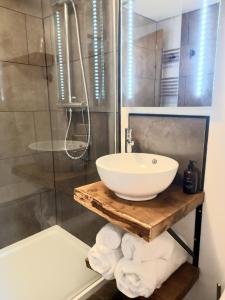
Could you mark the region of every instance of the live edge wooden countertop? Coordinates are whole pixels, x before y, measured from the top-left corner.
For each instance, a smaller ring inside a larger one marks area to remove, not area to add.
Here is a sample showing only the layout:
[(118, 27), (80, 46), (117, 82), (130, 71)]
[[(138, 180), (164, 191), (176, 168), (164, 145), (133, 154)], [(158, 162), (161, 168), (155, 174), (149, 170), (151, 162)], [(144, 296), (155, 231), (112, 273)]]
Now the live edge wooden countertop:
[(88, 209), (109, 221), (110, 222), (119, 226), (125, 230), (139, 236), (149, 242), (165, 231), (204, 202), (204, 193), (202, 192), (191, 195), (185, 194), (180, 187), (172, 186), (154, 199), (150, 201), (134, 202), (124, 200), (119, 198), (100, 181), (92, 184), (80, 187), (75, 189), (74, 198), (77, 202), (84, 206)]

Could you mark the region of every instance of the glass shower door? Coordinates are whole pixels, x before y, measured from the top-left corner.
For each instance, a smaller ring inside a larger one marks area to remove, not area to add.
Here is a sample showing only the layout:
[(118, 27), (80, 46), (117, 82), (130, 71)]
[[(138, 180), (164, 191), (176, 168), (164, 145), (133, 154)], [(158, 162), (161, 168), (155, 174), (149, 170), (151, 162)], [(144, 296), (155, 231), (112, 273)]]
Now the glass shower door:
[[(46, 56), (48, 60), (47, 66), (52, 132), (53, 143), (57, 141), (65, 141), (65, 135), (68, 130), (68, 140), (79, 144), (88, 142), (88, 110), (86, 100), (84, 80), (82, 72), (82, 61), (83, 61), (89, 104), (90, 120), (90, 145), (85, 156), (78, 160), (72, 159), (63, 151), (54, 151), (55, 182), (57, 211), (57, 220), (64, 228), (88, 244), (93, 244), (97, 232), (104, 223), (104, 221), (72, 201), (75, 187), (99, 180), (95, 164), (95, 160), (99, 157), (110, 153), (114, 153), (117, 147), (116, 129), (117, 125), (117, 92), (116, 88), (117, 66), (116, 23), (116, 1), (106, 0), (91, 0), (89, 1), (75, 1), (78, 18), (78, 29), (74, 15), (74, 10), (70, 1), (67, 2), (67, 10), (65, 14), (65, 3), (61, 1), (52, 5), (49, 1), (49, 7), (44, 7), (44, 24), (46, 39)], [(78, 105), (70, 112), (68, 104), (70, 99)], [(80, 37), (81, 51), (82, 59), (80, 59), (78, 30)], [(70, 154), (76, 156), (76, 149), (71, 149)], [(84, 103), (84, 108), (78, 107), (80, 103)], [(67, 125), (71, 122), (69, 129)]]

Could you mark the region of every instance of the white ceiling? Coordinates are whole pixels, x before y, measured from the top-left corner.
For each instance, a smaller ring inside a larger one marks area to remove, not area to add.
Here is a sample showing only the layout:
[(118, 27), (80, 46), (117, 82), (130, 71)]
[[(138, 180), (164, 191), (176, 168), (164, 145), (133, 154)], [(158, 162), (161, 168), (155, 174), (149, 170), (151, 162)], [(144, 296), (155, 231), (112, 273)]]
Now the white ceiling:
[[(134, 11), (139, 14), (143, 16), (147, 17), (155, 21), (159, 21), (167, 18), (179, 15), (186, 12), (195, 10), (201, 8), (203, 3), (203, 0), (134, 0)], [(219, 0), (208, 0), (208, 4), (212, 4), (220, 2)]]

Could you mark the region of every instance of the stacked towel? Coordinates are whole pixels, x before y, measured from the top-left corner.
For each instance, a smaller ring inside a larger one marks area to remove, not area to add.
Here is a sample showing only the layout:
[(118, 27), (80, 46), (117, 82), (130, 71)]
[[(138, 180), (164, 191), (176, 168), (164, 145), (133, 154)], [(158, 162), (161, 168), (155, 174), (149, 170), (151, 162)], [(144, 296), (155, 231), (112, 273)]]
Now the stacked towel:
[(111, 224), (106, 224), (99, 232), (96, 237), (96, 243), (90, 250), (88, 254), (89, 263), (93, 270), (101, 274), (107, 280), (114, 279), (114, 274), (116, 266), (122, 257), (121, 245), (122, 237), (124, 232), (116, 226)]
[(155, 289), (160, 287), (159, 279), (166, 270), (166, 261), (160, 260), (155, 260), (144, 263), (137, 262), (122, 258), (118, 264), (115, 271), (115, 276), (117, 284), (117, 288), (125, 295), (130, 298), (135, 298), (141, 296), (147, 298), (154, 293)]
[(89, 251), (88, 257), (90, 265), (94, 270), (101, 274), (107, 280), (116, 279), (118, 289), (127, 296), (131, 298), (135, 298), (140, 296), (148, 298), (154, 293), (155, 289), (160, 288), (163, 283), (187, 260), (187, 254), (183, 248), (166, 232), (161, 235), (149, 243), (140, 238), (125, 232), (116, 226), (111, 224), (106, 224), (99, 232), (96, 237), (96, 243), (93, 248)]
[(177, 243), (174, 240), (167, 232), (158, 237), (150, 243), (143, 241), (139, 238), (129, 234), (125, 234), (122, 242), (122, 246), (124, 257), (117, 265), (115, 272), (115, 277), (117, 282), (117, 286), (120, 291), (131, 298), (142, 296), (147, 298), (151, 296), (156, 288), (160, 288), (163, 282), (165, 282), (187, 259), (187, 255), (184, 249)]
[(96, 237), (96, 243), (99, 245), (104, 245), (109, 248), (114, 250), (119, 248), (121, 244), (122, 239), (124, 232), (122, 229), (117, 226), (110, 223), (108, 223), (99, 231)]
[(101, 274), (106, 280), (110, 280), (114, 279), (114, 275), (115, 267), (122, 257), (122, 253), (120, 249), (113, 250), (106, 247), (102, 245), (95, 244), (93, 248), (89, 251), (88, 257), (90, 265), (92, 269)]
[(149, 243), (148, 243), (142, 239), (135, 236), (131, 234), (127, 233), (123, 236), (121, 248), (125, 258), (138, 262), (142, 262), (156, 259), (161, 258), (168, 260), (174, 250), (175, 244), (176, 246), (176, 241), (172, 238), (168, 232), (164, 232), (158, 237)]

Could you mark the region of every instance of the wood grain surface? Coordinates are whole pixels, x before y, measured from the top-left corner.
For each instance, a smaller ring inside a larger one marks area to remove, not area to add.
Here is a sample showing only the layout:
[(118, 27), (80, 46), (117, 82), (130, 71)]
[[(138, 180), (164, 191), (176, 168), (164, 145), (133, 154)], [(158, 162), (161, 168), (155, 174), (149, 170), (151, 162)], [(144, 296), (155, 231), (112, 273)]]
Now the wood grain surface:
[(163, 232), (167, 230), (177, 222), (203, 203), (204, 199), (204, 193), (202, 192), (192, 195), (185, 194), (180, 187), (172, 186), (167, 190), (162, 193), (156, 198), (150, 201), (134, 202), (120, 199), (101, 182), (97, 182), (92, 184), (80, 187), (75, 189), (74, 199), (82, 205), (110, 222), (119, 226), (125, 230), (139, 236), (147, 241), (151, 241)]

